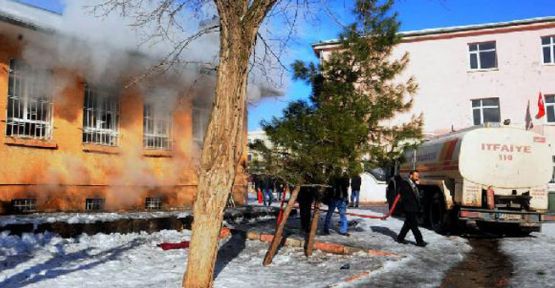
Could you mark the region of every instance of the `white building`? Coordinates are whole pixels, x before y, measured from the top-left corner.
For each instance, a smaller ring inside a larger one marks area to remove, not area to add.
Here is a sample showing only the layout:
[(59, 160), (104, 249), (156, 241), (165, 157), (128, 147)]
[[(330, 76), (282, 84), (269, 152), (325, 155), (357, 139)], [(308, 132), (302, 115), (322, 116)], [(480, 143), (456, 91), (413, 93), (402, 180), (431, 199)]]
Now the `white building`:
[[(529, 102), (534, 131), (544, 135), (551, 143), (555, 143), (555, 17), (544, 17), (507, 22), (402, 32), (402, 42), (394, 49), (393, 57), (399, 58), (405, 53), (409, 54), (410, 62), (400, 79), (406, 79), (413, 75), (419, 85), (411, 112), (392, 119), (390, 124), (397, 124), (407, 121), (411, 115), (424, 114), (424, 132), (426, 136), (440, 135), (487, 122), (502, 122), (508, 118), (513, 125), (525, 126), (526, 113)], [(319, 58), (323, 59), (337, 47), (337, 41), (331, 40), (312, 45)], [(534, 117), (538, 111), (538, 97), (545, 103), (545, 116), (538, 119)]]

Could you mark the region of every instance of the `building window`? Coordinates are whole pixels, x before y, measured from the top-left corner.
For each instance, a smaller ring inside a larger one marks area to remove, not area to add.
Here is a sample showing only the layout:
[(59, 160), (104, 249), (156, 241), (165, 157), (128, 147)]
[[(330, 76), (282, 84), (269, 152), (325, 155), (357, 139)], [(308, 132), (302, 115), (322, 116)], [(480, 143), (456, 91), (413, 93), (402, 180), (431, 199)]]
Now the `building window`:
[(157, 210), (161, 209), (162, 203), (161, 198), (159, 197), (147, 197), (145, 200), (145, 209), (150, 210)]
[(171, 128), (172, 120), (171, 122), (172, 114), (167, 112), (170, 109), (162, 109), (152, 104), (144, 104), (144, 148), (149, 149), (158, 149), (169, 150), (171, 147)]
[(101, 198), (88, 198), (90, 199), (86, 199), (85, 208), (85, 210), (90, 211), (99, 211), (104, 210), (105, 199)]
[(486, 98), (480, 99), (472, 100), (473, 120), (474, 125), (478, 125), (489, 122), (500, 122), (500, 118), (499, 98)]
[(51, 73), (48, 71), (42, 71), (31, 68), (30, 66), (20, 61), (11, 59), (9, 69), (7, 114), (6, 129), (6, 135), (15, 137), (39, 139), (50, 139), (52, 127), (52, 99), (49, 87)]
[(555, 156), (552, 156), (553, 170), (552, 175), (552, 179), (548, 182), (551, 183), (555, 183)]
[(92, 88), (88, 85), (85, 85), (85, 99), (83, 117), (83, 142), (102, 145), (114, 146), (118, 146), (119, 116), (119, 99), (117, 95), (110, 93), (110, 90)]
[(543, 63), (546, 64), (555, 64), (555, 36), (544, 36), (546, 37), (541, 37), (541, 41), (543, 54)]
[(193, 120), (192, 118), (193, 125), (193, 137), (194, 141), (201, 145), (204, 139), (205, 133), (208, 126), (210, 114), (210, 110), (205, 108), (197, 107), (193, 106)]
[(28, 198), (26, 199), (14, 199), (11, 201), (12, 207), (15, 211), (24, 213), (25, 212), (32, 212), (36, 211), (36, 199), (32, 198)]
[(497, 68), (496, 46), (496, 42), (486, 42), (482, 43), (477, 43), (469, 44), (470, 65), (470, 69), (474, 70), (489, 69)]
[(555, 95), (545, 95), (544, 98), (544, 102), (546, 113), (546, 119), (547, 123), (555, 123)]

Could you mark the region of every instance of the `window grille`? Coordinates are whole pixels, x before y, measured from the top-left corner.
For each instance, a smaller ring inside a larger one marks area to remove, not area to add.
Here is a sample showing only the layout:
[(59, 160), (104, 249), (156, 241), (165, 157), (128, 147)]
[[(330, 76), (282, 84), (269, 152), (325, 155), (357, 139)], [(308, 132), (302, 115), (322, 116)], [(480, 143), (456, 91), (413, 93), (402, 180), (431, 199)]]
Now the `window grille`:
[(205, 108), (197, 107), (193, 106), (193, 120), (192, 118), (193, 125), (193, 137), (194, 141), (202, 145), (204, 138), (205, 133), (209, 123), (210, 114), (210, 110)]
[(145, 200), (145, 209), (150, 210), (157, 210), (161, 209), (161, 203), (162, 205), (161, 198), (159, 197), (147, 197)]
[(542, 50), (543, 56), (543, 63), (546, 64), (555, 64), (555, 36), (544, 36), (546, 37), (541, 37)]
[(155, 109), (155, 105), (149, 104), (144, 104), (144, 147), (147, 149), (160, 149), (167, 150), (171, 149), (171, 123), (172, 125), (171, 117), (172, 117), (171, 113), (165, 113), (167, 109)]
[(470, 66), (472, 70), (486, 69), (490, 69), (497, 68), (496, 43), (497, 42), (491, 42), (477, 43), (469, 44)]
[(49, 87), (50, 72), (33, 69), (28, 65), (20, 61), (12, 59), (10, 61), (8, 87), (8, 100), (6, 130), (6, 135), (15, 137), (39, 139), (51, 139), (52, 117), (52, 99)]
[(91, 88), (88, 84), (85, 87), (85, 98), (83, 118), (83, 142), (88, 143), (111, 146), (118, 146), (119, 124), (119, 100), (117, 95), (111, 95), (109, 90)]
[(90, 211), (99, 211), (104, 210), (105, 199), (101, 198), (87, 198), (85, 204), (85, 210)]
[(12, 201), (12, 205), (13, 209), (19, 212), (32, 212), (36, 211), (36, 199), (30, 198), (26, 199), (13, 199)]

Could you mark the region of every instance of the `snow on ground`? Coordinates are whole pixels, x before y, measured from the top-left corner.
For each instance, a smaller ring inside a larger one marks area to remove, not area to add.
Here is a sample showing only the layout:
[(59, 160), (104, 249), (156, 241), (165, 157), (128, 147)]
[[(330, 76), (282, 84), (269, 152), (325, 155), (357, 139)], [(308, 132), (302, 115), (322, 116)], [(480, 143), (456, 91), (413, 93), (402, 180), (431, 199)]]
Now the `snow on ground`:
[(369, 231), (359, 232), (352, 232), (352, 241), (367, 243), (375, 249), (380, 249), (406, 256), (398, 261), (390, 261), (384, 264), (382, 268), (372, 272), (369, 277), (355, 283), (350, 286), (375, 287), (439, 287), (445, 273), (451, 268), (463, 260), (465, 254), (472, 250), (465, 239), (458, 237), (446, 237), (424, 228), (420, 228), (425, 241), (429, 243), (425, 249), (413, 245), (415, 241), (410, 231), (406, 239), (413, 243), (406, 245), (393, 242), (403, 224), (402, 219), (390, 218), (385, 221), (370, 219), (365, 219), (358, 225), (365, 229), (369, 228)]
[[(265, 268), (261, 264), (268, 247), (266, 243), (245, 240), (244, 234), (237, 233), (227, 240), (222, 242), (216, 268), (215, 287), (237, 288), (242, 287), (327, 287), (331, 285), (367, 287), (438, 287), (444, 272), (463, 259), (463, 254), (471, 249), (464, 240), (456, 237), (450, 238), (422, 229), (426, 241), (430, 243), (426, 248), (417, 247), (412, 244), (404, 245), (394, 242), (394, 238), (402, 225), (402, 221), (390, 218), (386, 221), (348, 217), (357, 221), (350, 229), (351, 237), (344, 237), (334, 232), (327, 236), (317, 236), (317, 240), (340, 243), (370, 249), (379, 249), (399, 255), (398, 257), (377, 257), (362, 253), (351, 255), (336, 255), (315, 251), (311, 258), (304, 257), (302, 248), (283, 247), (278, 252), (272, 264)], [(155, 287), (180, 287), (188, 250), (162, 250), (155, 245), (164, 242), (177, 242), (190, 239), (190, 231), (161, 231), (156, 233), (102, 234), (65, 239), (53, 234), (25, 234), (20, 237), (0, 233), (0, 287)], [(239, 224), (240, 228), (262, 231), (274, 231), (275, 219), (246, 224)], [(292, 237), (300, 237), (297, 217), (292, 215), (287, 232)], [(369, 271), (369, 275), (349, 285), (341, 284), (345, 279)], [(364, 209), (348, 209), (356, 213), (377, 214)], [(415, 241), (410, 235), (407, 240)], [(337, 224), (337, 216), (332, 223)]]
[(190, 232), (162, 231), (154, 234), (139, 233), (125, 234), (99, 234), (92, 236), (83, 236), (73, 239), (64, 239), (52, 234), (26, 234), (21, 237), (2, 234), (0, 238), (0, 287), (145, 287), (177, 287), (183, 272), (186, 256), (184, 250), (175, 250), (169, 254), (164, 252), (155, 245), (163, 241), (181, 241), (189, 237)]
[(174, 216), (178, 218), (184, 218), (191, 215), (190, 211), (153, 211), (151, 212), (132, 212), (118, 213), (114, 212), (96, 213), (37, 213), (26, 215), (6, 215), (0, 216), (0, 227), (12, 224), (32, 224), (37, 225), (45, 223), (64, 222), (72, 224), (76, 224), (78, 223), (85, 224), (97, 222), (108, 222), (125, 219), (141, 219), (162, 218)]
[(513, 263), (514, 274), (511, 280), (511, 287), (553, 287), (555, 280), (555, 273), (552, 268), (555, 254), (555, 223), (543, 223), (541, 233), (532, 233), (531, 237), (511, 238), (505, 238), (501, 240), (501, 248), (503, 252), (510, 256)]

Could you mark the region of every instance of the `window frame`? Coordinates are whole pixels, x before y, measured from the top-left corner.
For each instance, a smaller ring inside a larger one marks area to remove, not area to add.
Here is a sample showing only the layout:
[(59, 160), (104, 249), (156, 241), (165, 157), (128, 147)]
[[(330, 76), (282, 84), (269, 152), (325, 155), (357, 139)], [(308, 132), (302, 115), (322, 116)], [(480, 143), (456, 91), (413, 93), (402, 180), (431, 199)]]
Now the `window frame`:
[[(482, 98), (470, 99), (471, 103), (471, 105), (472, 125), (475, 126), (482, 125), (486, 123), (497, 123), (495, 122), (485, 122), (484, 119), (484, 108), (497, 108), (497, 110), (499, 114), (499, 123), (501, 122), (501, 118), (500, 101), (499, 97), (485, 97), (487, 98)], [(497, 106), (493, 106), (489, 105), (485, 106), (483, 104), (483, 100), (487, 100), (490, 99), (497, 99)], [(478, 110), (479, 109), (480, 111), (480, 122), (479, 124), (475, 124), (474, 117), (474, 110)], [(472, 101), (480, 101), (480, 106), (476, 107), (472, 106)]]
[(554, 184), (555, 182), (555, 155), (552, 155), (552, 177), (548, 183), (550, 184)]
[(145, 200), (145, 210), (161, 210), (163, 207), (163, 202), (161, 197), (158, 197), (152, 196), (150, 197), (146, 197)]
[[(204, 140), (210, 119), (210, 114), (211, 112), (209, 108), (205, 108), (200, 106), (193, 105), (192, 112), (192, 137), (195, 142), (201, 146), (202, 146)], [(201, 135), (198, 135), (197, 131), (202, 131)], [(201, 119), (201, 121), (197, 122), (197, 119)], [(206, 114), (206, 117), (201, 116)], [(197, 127), (197, 125), (200, 126), (201, 127)], [(202, 136), (198, 138), (197, 136)]]
[(90, 211), (88, 212), (95, 211), (104, 211), (105, 203), (105, 198), (86, 198), (85, 201), (85, 211)]
[[(554, 121), (549, 121), (548, 118), (548, 110), (549, 108), (553, 109), (554, 114), (555, 116), (555, 93), (553, 94), (548, 94), (542, 95), (544, 103), (546, 115), (545, 116), (545, 124), (554, 125), (555, 125), (555, 119), (552, 120)], [(547, 102), (547, 97), (553, 97), (554, 102)]]
[[(541, 63), (544, 65), (555, 65), (555, 35), (546, 35), (540, 37), (541, 53), (540, 52), (541, 59)], [(551, 62), (544, 62), (545, 57), (544, 56), (544, 51), (543, 51), (545, 47), (550, 48), (550, 58)], [(544, 44), (542, 43), (544, 38), (548, 38), (550, 39), (548, 44)]]
[[(156, 105), (152, 103), (144, 103), (143, 108), (143, 148), (147, 150), (163, 150), (168, 151), (172, 149), (173, 140), (172, 136), (173, 118), (173, 113), (159, 113), (159, 110), (155, 109)], [(167, 133), (165, 134), (158, 133), (158, 129), (161, 125), (161, 123), (165, 123)], [(150, 139), (154, 139), (155, 145), (148, 145)], [(165, 139), (167, 144), (166, 146), (162, 145), (164, 142), (161, 140)], [(147, 132), (147, 131), (150, 126), (152, 130)], [(149, 111), (151, 115), (147, 115), (147, 111)], [(151, 127), (148, 123), (152, 123)]]
[[(84, 88), (83, 113), (82, 140), (83, 144), (101, 145), (102, 146), (115, 147), (119, 146), (120, 130), (120, 99), (119, 94), (110, 89), (96, 87), (92, 87), (86, 82)], [(98, 108), (106, 104), (106, 99), (115, 102), (108, 104), (110, 107), (115, 106), (115, 109), (109, 110), (112, 117), (111, 121), (114, 128), (103, 128), (102, 126), (105, 121), (101, 120), (106, 112), (105, 109)], [(88, 97), (101, 97), (92, 100)], [(88, 107), (88, 104), (91, 104), (95, 106)], [(115, 95), (109, 95), (111, 91)], [(88, 126), (88, 124), (93, 124), (95, 125)]]
[(35, 198), (15, 198), (11, 200), (11, 206), (13, 210), (18, 212), (19, 213), (27, 213), (36, 212), (37, 210), (37, 199)]
[[(53, 96), (50, 87), (52, 72), (48, 70), (41, 70), (34, 68), (24, 61), (13, 58), (9, 60), (8, 70), (6, 108), (6, 128), (4, 132), (7, 137), (11, 137), (23, 139), (27, 139), (44, 140), (48, 141), (52, 139), (53, 135), (52, 131), (54, 126), (53, 119), (54, 110), (53, 103)], [(37, 118), (39, 108), (41, 114), (45, 114), (45, 120), (32, 119), (32, 112), (33, 101), (35, 106), (35, 118)], [(48, 75), (43, 77), (37, 77), (41, 72)], [(45, 131), (36, 135), (39, 130)], [(17, 114), (15, 108), (17, 101)], [(37, 129), (37, 125), (43, 127)], [(18, 88), (23, 91), (16, 91)], [(35, 124), (34, 128), (29, 127)], [(43, 92), (38, 91), (43, 88)], [(14, 95), (17, 94), (21, 93), (23, 95)]]
[[(493, 40), (489, 41), (487, 41), (467, 43), (468, 49), (468, 69), (473, 72), (476, 71), (487, 71), (498, 70), (499, 65), (497, 51), (497, 41)], [(483, 52), (494, 52), (495, 56), (495, 67), (486, 68), (482, 68), (481, 62), (480, 59), (480, 53)], [(477, 62), (477, 68), (472, 68), (471, 56), (472, 54), (476, 54)], [(486, 49), (482, 50), (480, 49), (480, 45), (489, 44), (491, 43), (495, 44), (493, 49)], [(476, 45), (476, 51), (471, 51), (471, 45)]]

